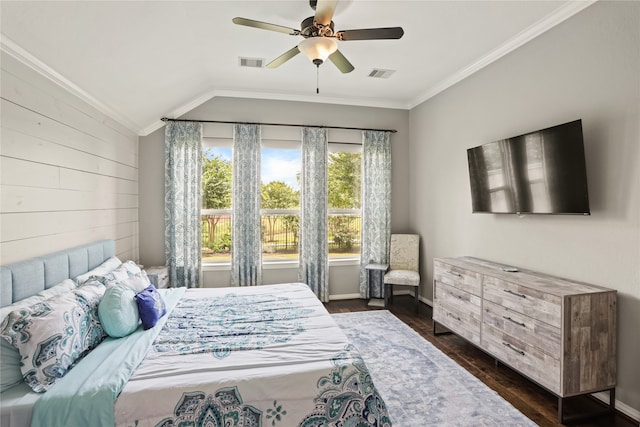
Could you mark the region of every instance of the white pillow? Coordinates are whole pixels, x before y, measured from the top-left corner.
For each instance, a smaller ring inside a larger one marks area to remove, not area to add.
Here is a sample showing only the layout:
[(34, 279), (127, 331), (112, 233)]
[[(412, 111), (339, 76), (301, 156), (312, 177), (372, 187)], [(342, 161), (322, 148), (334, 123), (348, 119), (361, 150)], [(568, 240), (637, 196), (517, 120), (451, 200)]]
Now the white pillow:
[(74, 280), (70, 279), (66, 279), (50, 288), (42, 291), (35, 295), (45, 298), (43, 299), (48, 299), (53, 297), (67, 292), (72, 291), (77, 288), (77, 284)]
[(91, 276), (100, 282), (105, 286), (112, 285), (116, 283), (124, 281), (130, 277), (140, 273), (141, 271), (140, 267), (133, 261), (129, 260), (121, 264), (115, 269), (108, 273), (97, 276)]
[(123, 285), (132, 290), (137, 294), (147, 288), (151, 284), (145, 271), (142, 271), (138, 273), (128, 277), (125, 279), (112, 284), (110, 286), (119, 285)]
[[(17, 349), (4, 340), (0, 339), (0, 393), (23, 381), (22, 377), (20, 355)], [(0, 325), (8, 314), (14, 311), (30, 307), (49, 298), (69, 292), (76, 288), (76, 284), (72, 279), (67, 279), (62, 282), (37, 294), (0, 309)]]
[(11, 312), (0, 326), (0, 337), (19, 350), (22, 363), (21, 370), (23, 379), (35, 392), (45, 392), (57, 381), (81, 358), (104, 339), (105, 333), (99, 321), (98, 305), (106, 289), (100, 285), (85, 285), (70, 292), (64, 293), (39, 302), (32, 306)]
[(123, 263), (115, 256), (113, 256), (102, 263), (102, 264), (86, 273), (80, 275), (75, 278), (75, 281), (80, 285), (84, 284), (89, 279), (94, 276), (102, 276), (112, 271), (121, 265)]

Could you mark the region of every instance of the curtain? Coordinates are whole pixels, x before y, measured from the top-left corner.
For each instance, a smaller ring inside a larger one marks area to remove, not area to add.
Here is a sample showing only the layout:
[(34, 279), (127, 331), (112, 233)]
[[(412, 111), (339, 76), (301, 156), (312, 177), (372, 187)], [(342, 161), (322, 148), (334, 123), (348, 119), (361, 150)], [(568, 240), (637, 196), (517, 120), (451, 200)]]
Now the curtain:
[(165, 252), (170, 280), (173, 286), (184, 287), (198, 287), (201, 261), (201, 160), (202, 152), (201, 148), (202, 128), (201, 124), (190, 122), (170, 122), (165, 128)]
[(233, 215), (232, 224), (231, 285), (236, 286), (250, 286), (261, 285), (262, 279), (261, 214), (260, 216), (261, 200), (260, 159), (261, 153), (261, 138), (259, 125), (235, 124), (234, 131), (232, 177), (232, 203)]
[(300, 256), (298, 277), (300, 281), (306, 283), (322, 302), (329, 302), (328, 277), (328, 201), (327, 174), (328, 158), (327, 129), (319, 128), (303, 128), (302, 133), (301, 205), (300, 234)]
[(383, 131), (363, 131), (362, 214), (362, 234), (360, 280), (360, 293), (362, 298), (382, 298), (382, 284), (378, 274), (372, 275), (372, 295), (369, 294), (366, 265), (370, 263), (376, 263), (389, 264), (389, 255), (391, 220), (391, 156), (390, 133)]

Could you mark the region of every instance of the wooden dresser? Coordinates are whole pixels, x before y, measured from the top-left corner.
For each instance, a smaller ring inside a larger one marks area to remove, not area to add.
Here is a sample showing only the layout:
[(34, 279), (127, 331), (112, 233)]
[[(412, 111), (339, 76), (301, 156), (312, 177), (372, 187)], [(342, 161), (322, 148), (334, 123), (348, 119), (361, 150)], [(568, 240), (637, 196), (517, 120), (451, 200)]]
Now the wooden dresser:
[(469, 257), (434, 259), (433, 312), (434, 334), (438, 323), (466, 339), (494, 357), (555, 394), (559, 398), (558, 413), (559, 421), (564, 422), (563, 403), (566, 397), (608, 390), (610, 399), (608, 410), (613, 411), (615, 403), (616, 368), (616, 291), (609, 289)]

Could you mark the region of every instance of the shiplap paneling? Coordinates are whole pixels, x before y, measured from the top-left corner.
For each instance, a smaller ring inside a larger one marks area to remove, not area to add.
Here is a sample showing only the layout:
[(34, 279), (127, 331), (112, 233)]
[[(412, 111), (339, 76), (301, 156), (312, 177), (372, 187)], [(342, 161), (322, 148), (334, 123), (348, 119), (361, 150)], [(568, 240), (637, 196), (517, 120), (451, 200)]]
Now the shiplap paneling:
[[(92, 139), (87, 137), (80, 132), (68, 129), (53, 120), (44, 117), (40, 117), (35, 113), (3, 100), (0, 106), (2, 110), (2, 156), (11, 157), (60, 166), (128, 179), (137, 180), (138, 171), (137, 166), (132, 166), (121, 160), (131, 160), (126, 157), (126, 153), (114, 152), (103, 147), (109, 143), (102, 142), (96, 145)], [(76, 148), (83, 141), (88, 141), (83, 150)], [(100, 151), (85, 151), (89, 148), (95, 148)]]
[(122, 259), (139, 260), (138, 173), (138, 137), (71, 94), (7, 55), (3, 53), (1, 76), (1, 106), (2, 112), (0, 156), (0, 263), (4, 264), (83, 244), (100, 239), (113, 239), (116, 243), (116, 254)]
[[(73, 98), (60, 90), (53, 94), (49, 92), (51, 87), (43, 88), (38, 86), (36, 82), (31, 82), (24, 80), (31, 75), (27, 73), (15, 74), (7, 70), (3, 64), (3, 85), (2, 98), (15, 104), (36, 112), (42, 116), (51, 118), (63, 124), (72, 124), (72, 128), (80, 130), (86, 134), (92, 136), (101, 141), (108, 141), (104, 148), (113, 151), (123, 151), (133, 158), (137, 157), (137, 148), (131, 145), (131, 137), (115, 130), (111, 127), (105, 125), (110, 119), (98, 112), (80, 102), (74, 105)], [(39, 82), (46, 84), (46, 80)]]

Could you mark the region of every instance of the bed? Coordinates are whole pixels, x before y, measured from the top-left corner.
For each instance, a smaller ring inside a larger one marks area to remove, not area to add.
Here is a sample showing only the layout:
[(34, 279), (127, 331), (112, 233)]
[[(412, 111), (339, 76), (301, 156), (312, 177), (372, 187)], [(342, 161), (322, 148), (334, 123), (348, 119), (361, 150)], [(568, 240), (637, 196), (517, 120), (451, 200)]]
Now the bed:
[[(88, 350), (51, 384), (38, 381), (36, 374), (23, 375), (28, 380), (1, 391), (1, 426), (179, 426), (391, 426), (388, 413), (359, 354), (308, 287), (302, 282), (243, 288), (194, 289), (174, 288), (159, 290), (166, 312), (152, 328), (137, 327), (134, 332), (119, 338), (107, 336), (96, 340), (96, 332), (86, 334), (100, 343)], [(8, 304), (17, 304), (32, 296), (57, 290), (65, 279), (84, 277), (114, 259), (114, 242), (107, 240), (5, 266), (0, 269), (2, 284), (0, 303), (6, 314)], [(95, 281), (65, 291), (83, 295), (82, 302), (91, 301), (93, 293), (109, 287)], [(13, 311), (12, 317), (3, 319), (3, 332), (10, 336), (16, 328), (6, 328), (18, 314), (33, 316), (40, 313), (31, 306), (25, 311)], [(45, 364), (56, 359), (39, 350), (29, 361), (43, 359)], [(68, 297), (64, 294), (46, 300), (49, 306)], [(82, 323), (84, 329), (98, 328), (97, 321)], [(32, 388), (46, 384), (46, 392), (35, 393)], [(4, 343), (0, 351), (7, 351)], [(55, 374), (60, 370), (48, 369)]]

